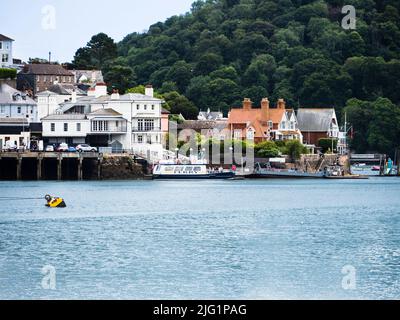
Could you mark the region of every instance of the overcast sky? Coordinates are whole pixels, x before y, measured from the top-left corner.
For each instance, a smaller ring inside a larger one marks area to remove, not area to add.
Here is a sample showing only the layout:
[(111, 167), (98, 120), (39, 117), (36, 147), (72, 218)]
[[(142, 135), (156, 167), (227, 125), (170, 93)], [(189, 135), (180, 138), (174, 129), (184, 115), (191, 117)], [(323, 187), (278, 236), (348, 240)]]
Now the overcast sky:
[(150, 25), (174, 15), (184, 14), (190, 10), (191, 4), (195, 0), (113, 0), (109, 1), (87, 0), (1, 0), (0, 21), (0, 33), (15, 40), (13, 46), (15, 58), (26, 60), (30, 57), (48, 58), (48, 52), (52, 51), (52, 61), (66, 62), (71, 61), (75, 52), (78, 48), (86, 45), (92, 35), (102, 32), (106, 33), (118, 42), (126, 35), (133, 32), (141, 32), (147, 29)]

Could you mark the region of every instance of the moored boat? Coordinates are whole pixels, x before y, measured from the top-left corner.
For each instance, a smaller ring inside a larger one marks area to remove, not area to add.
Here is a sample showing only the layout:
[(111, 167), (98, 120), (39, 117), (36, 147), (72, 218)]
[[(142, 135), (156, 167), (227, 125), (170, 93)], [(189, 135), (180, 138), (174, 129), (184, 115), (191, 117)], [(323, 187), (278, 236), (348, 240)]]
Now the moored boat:
[(155, 165), (153, 171), (153, 179), (178, 179), (176, 180), (185, 179), (230, 179), (235, 177), (235, 172), (232, 170), (223, 170), (222, 168), (216, 169), (209, 169), (206, 164), (178, 164), (160, 163)]

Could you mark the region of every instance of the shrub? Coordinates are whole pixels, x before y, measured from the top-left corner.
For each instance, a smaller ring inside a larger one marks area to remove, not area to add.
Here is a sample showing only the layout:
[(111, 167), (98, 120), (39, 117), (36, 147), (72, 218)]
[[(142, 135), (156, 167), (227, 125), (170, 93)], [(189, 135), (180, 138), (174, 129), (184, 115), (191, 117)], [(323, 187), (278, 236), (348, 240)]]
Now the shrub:
[(333, 150), (336, 150), (337, 148), (338, 141), (337, 139), (327, 138), (322, 138), (318, 140), (318, 145), (323, 153), (327, 153), (329, 151), (333, 152), (332, 151), (332, 142), (333, 144)]
[(271, 157), (276, 157), (280, 155), (281, 153), (279, 149), (276, 144), (272, 141), (265, 141), (260, 143), (255, 146), (255, 149), (257, 156), (262, 157), (268, 158)]
[(4, 68), (0, 68), (0, 79), (15, 79), (17, 74), (17, 70), (16, 69)]
[(306, 147), (298, 140), (290, 140), (286, 142), (285, 153), (293, 160), (299, 160), (302, 154), (307, 154), (308, 152)]

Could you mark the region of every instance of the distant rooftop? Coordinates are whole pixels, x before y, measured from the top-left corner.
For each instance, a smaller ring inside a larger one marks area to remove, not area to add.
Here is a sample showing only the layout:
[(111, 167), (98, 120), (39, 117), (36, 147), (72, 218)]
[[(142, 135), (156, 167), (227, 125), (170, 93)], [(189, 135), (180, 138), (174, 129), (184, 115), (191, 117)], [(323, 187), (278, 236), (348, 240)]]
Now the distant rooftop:
[(2, 34), (0, 34), (0, 41), (14, 41), (14, 40)]
[(36, 105), (36, 102), (24, 93), (21, 92), (4, 83), (3, 83), (1, 84), (0, 85), (0, 104), (5, 105)]
[(85, 114), (54, 114), (43, 118), (42, 120), (86, 120), (87, 118)]
[(297, 116), (299, 128), (301, 131), (310, 132), (328, 132), (331, 128), (332, 121), (335, 116), (335, 110), (332, 108), (300, 108), (297, 112)]
[(74, 76), (74, 74), (62, 67), (62, 66), (54, 64), (26, 64), (21, 72), (23, 74), (48, 75), (65, 76)]

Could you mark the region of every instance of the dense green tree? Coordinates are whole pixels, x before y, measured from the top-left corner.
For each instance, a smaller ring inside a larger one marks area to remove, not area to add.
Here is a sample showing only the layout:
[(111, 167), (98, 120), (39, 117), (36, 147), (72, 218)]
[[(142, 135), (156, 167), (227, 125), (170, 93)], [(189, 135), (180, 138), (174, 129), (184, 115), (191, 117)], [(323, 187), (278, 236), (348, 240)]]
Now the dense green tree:
[[(356, 109), (353, 105), (347, 105), (346, 101), (351, 98), (365, 102), (367, 110), (373, 108), (371, 103), (380, 98), (388, 98), (395, 106), (400, 104), (400, 2), (395, 0), (300, 0), (198, 0), (193, 3), (190, 13), (172, 17), (163, 22), (154, 23), (146, 32), (128, 34), (118, 45), (118, 60), (112, 39), (104, 35), (96, 37), (85, 47), (78, 50), (74, 61), (79, 68), (102, 68), (106, 78), (122, 89), (140, 83), (151, 83), (161, 93), (176, 91), (188, 98), (197, 108), (228, 111), (231, 106), (240, 103), (245, 95), (255, 100), (267, 95), (272, 103), (283, 97), (290, 107), (335, 107), (340, 119), (343, 108)], [(357, 24), (355, 30), (346, 30), (341, 27), (343, 15), (340, 10), (344, 4), (353, 4), (357, 10)], [(369, 149), (375, 144), (376, 130), (365, 131), (365, 138), (355, 137), (353, 142), (354, 148)], [(109, 45), (112, 50), (101, 50)], [(385, 143), (382, 148), (393, 148)]]
[(113, 39), (108, 36), (104, 33), (99, 33), (91, 38), (85, 47), (78, 49), (74, 57), (73, 63), (77, 68), (84, 69), (101, 69), (104, 67), (105, 63), (117, 57), (117, 46)]

